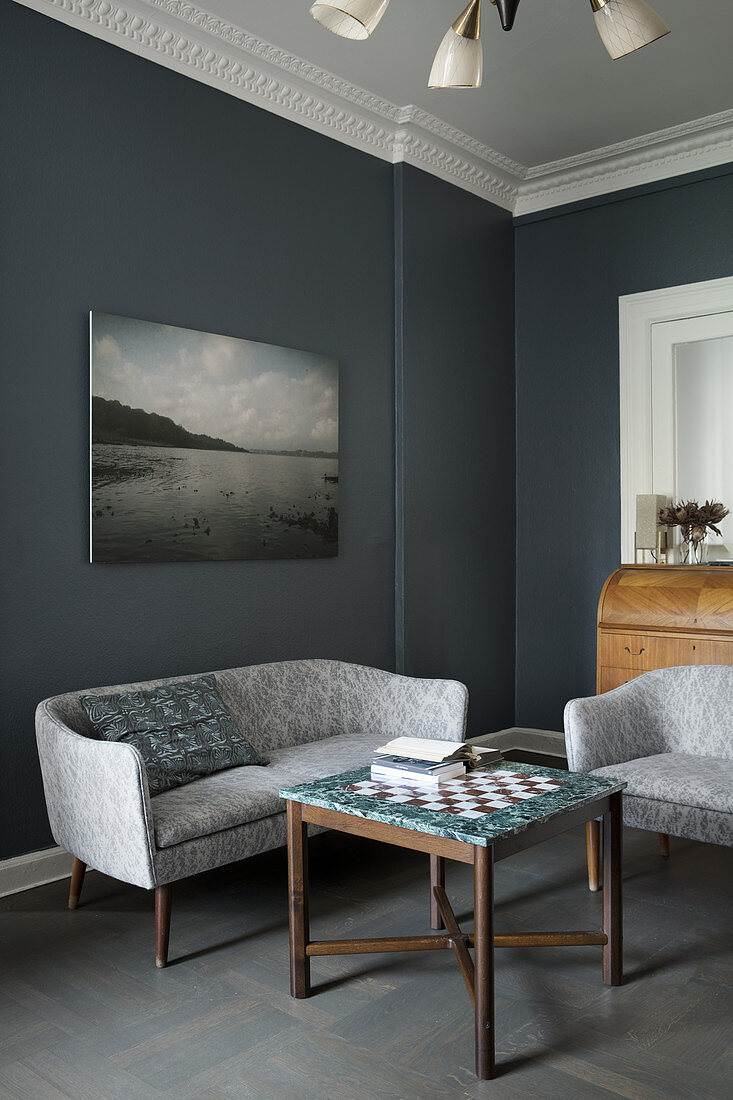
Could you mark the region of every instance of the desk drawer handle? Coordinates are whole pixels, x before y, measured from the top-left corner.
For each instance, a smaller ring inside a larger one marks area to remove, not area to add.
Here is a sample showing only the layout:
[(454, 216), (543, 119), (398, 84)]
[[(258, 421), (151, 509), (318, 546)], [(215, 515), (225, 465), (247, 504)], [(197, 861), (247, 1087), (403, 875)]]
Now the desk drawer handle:
[(644, 647), (641, 648), (638, 653), (633, 653), (627, 645), (625, 648), (628, 653), (633, 656), (639, 656), (645, 652), (645, 651)]

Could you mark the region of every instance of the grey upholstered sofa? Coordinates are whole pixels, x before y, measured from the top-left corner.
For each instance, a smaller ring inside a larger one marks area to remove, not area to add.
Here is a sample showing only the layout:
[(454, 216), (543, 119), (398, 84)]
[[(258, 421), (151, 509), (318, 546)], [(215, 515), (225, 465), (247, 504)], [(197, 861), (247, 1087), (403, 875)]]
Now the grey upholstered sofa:
[[(622, 779), (628, 784), (623, 796), (624, 824), (660, 833), (663, 854), (668, 855), (668, 835), (733, 846), (733, 666), (685, 666), (650, 671), (605, 694), (570, 701), (565, 708), (565, 734), (569, 769)], [(597, 884), (593, 835), (589, 829), (589, 879), (592, 890)]]
[[(375, 669), (327, 660), (305, 660), (244, 667), (214, 673), (219, 691), (245, 737), (271, 762), (268, 767), (234, 767), (150, 797), (141, 756), (131, 744), (95, 739), (80, 699), (89, 689), (57, 696), (39, 703), (36, 714), (37, 739), (51, 829), (56, 842), (75, 856), (69, 903), (75, 909), (87, 865), (123, 881), (156, 891), (156, 965), (166, 966), (172, 882), (285, 844), (285, 814), (278, 788), (365, 765), (381, 742), (401, 734), (463, 741), (468, 690), (455, 681), (403, 677)], [(97, 695), (181, 682), (191, 677), (91, 689)]]

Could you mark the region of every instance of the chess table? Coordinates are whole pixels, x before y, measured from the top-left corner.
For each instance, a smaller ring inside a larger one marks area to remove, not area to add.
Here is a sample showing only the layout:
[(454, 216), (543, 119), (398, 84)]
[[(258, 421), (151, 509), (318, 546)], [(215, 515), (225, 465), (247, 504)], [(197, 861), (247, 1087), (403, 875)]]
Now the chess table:
[(556, 790), (566, 785), (567, 780), (549, 777), (542, 774), (533, 775), (522, 771), (483, 771), (442, 782), (439, 786), (407, 784), (398, 780), (364, 780), (348, 784), (344, 789), (348, 792), (377, 798), (402, 805), (418, 806), (426, 810), (435, 810), (475, 820), (488, 813), (507, 808), (534, 796)]
[[(371, 779), (368, 767), (281, 790), (287, 809), (291, 996), (301, 999), (310, 995), (310, 959), (319, 956), (381, 952), (453, 949), (475, 1010), (475, 1066), (478, 1079), (492, 1079), (495, 1071), (494, 1000), (494, 948), (533, 946), (601, 946), (603, 982), (615, 986), (622, 982), (621, 792), (627, 784), (595, 776), (529, 765), (501, 763), (433, 787)], [(430, 924), (434, 934), (366, 939), (310, 940), (307, 829), (309, 823), (427, 853), (430, 857)], [(603, 881), (602, 926), (601, 930), (494, 933), (494, 863), (574, 827), (599, 818), (603, 821)], [(474, 864), (474, 933), (461, 931), (445, 891), (445, 859)]]

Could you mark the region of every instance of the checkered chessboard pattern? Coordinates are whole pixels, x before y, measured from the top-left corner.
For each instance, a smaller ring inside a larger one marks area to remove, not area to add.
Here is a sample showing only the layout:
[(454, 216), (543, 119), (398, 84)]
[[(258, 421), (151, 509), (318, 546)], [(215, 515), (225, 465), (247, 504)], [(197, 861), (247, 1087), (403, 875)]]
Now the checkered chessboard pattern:
[(351, 784), (343, 788), (346, 792), (378, 798), (387, 801), (474, 819), (556, 789), (565, 785), (565, 781), (541, 775), (518, 772), (503, 771), (473, 773), (442, 783), (436, 787), (407, 784), (403, 781), (367, 780)]

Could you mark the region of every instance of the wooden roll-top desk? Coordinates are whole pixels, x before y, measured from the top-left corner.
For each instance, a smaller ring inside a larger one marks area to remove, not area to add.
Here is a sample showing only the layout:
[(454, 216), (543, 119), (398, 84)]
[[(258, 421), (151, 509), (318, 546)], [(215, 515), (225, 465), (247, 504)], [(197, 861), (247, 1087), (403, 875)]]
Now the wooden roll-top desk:
[(597, 693), (601, 693), (615, 688), (649, 670), (682, 665), (707, 664), (733, 665), (733, 566), (679, 566), (625, 565), (610, 575), (601, 592), (598, 608)]

